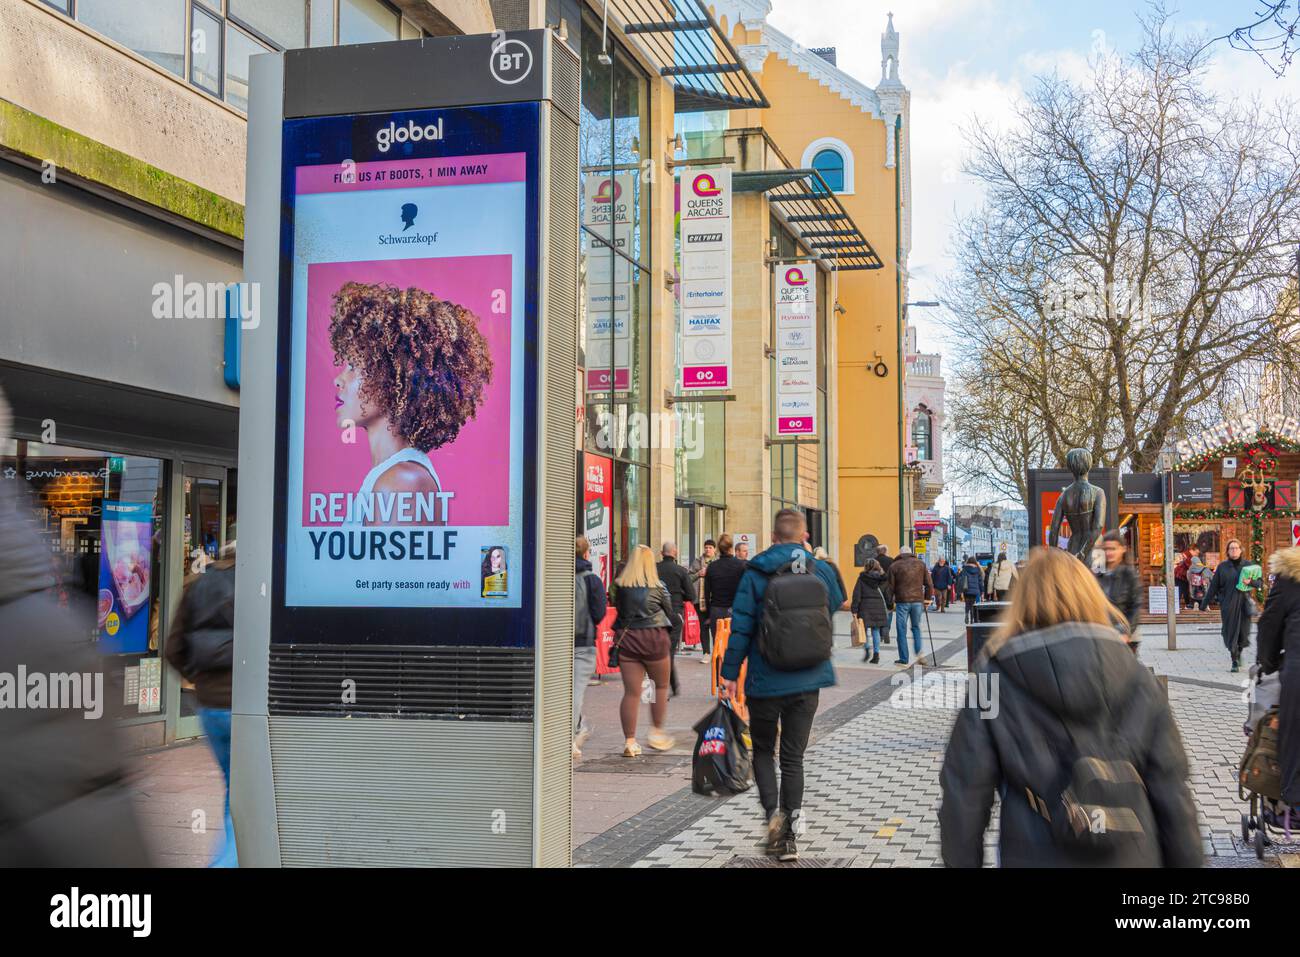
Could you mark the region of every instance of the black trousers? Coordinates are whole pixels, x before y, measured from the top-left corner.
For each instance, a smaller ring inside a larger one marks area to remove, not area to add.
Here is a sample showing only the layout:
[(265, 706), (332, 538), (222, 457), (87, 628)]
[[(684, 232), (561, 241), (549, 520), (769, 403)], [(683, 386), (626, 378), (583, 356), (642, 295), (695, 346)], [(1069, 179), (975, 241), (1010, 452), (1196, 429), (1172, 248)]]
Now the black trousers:
[[(768, 816), (779, 806), (788, 814), (802, 807), (804, 788), (803, 759), (819, 700), (819, 690), (772, 698), (747, 698), (753, 753), (753, 766), (761, 804)], [(781, 777), (778, 789), (775, 754), (779, 734)]]
[(674, 609), (676, 619), (670, 631), (670, 689), (675, 696), (680, 693), (678, 677), (676, 670), (675, 661), (683, 635), (684, 627), (684, 607), (680, 609)]

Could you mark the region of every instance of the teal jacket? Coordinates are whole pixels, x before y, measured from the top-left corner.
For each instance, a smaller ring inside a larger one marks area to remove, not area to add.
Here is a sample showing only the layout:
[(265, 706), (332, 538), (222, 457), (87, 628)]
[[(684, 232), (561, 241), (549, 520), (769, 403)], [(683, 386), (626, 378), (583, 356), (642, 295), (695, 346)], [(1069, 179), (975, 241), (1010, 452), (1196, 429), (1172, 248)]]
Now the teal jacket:
[[(752, 559), (740, 582), (732, 608), (731, 631), (721, 669), (722, 678), (736, 680), (743, 662), (748, 659), (748, 671), (744, 689), (746, 697), (765, 698), (797, 694), (834, 685), (836, 680), (832, 662), (828, 660), (811, 668), (794, 672), (772, 669), (757, 651), (756, 640), (763, 608), (763, 599), (769, 577), (790, 560), (793, 551), (803, 549), (800, 545), (787, 543), (770, 547)], [(827, 563), (817, 561), (807, 553), (806, 562), (827, 588), (828, 608), (833, 616), (845, 599), (834, 572)]]

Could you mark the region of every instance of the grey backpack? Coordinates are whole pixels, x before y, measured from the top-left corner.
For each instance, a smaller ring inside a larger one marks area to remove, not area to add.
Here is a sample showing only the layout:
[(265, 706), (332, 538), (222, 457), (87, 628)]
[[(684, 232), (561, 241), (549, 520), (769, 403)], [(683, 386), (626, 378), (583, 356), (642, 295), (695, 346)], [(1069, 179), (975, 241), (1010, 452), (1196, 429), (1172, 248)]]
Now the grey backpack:
[(587, 577), (595, 574), (591, 571), (585, 571), (575, 575), (575, 640), (588, 641), (595, 637), (595, 626), (590, 613), (586, 581)]

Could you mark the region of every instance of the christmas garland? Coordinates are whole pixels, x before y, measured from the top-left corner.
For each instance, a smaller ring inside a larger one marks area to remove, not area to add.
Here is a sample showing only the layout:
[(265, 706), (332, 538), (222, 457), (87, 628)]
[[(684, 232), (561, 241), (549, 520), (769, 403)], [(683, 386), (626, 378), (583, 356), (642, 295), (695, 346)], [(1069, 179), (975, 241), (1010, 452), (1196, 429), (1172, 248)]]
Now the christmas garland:
[(1275, 471), (1277, 464), (1277, 455), (1284, 453), (1300, 453), (1300, 443), (1282, 436), (1267, 428), (1261, 428), (1257, 433), (1256, 440), (1247, 442), (1239, 441), (1218, 447), (1178, 463), (1177, 469), (1183, 471), (1194, 471), (1203, 470), (1214, 461), (1235, 453), (1241, 453), (1248, 459), (1248, 463), (1267, 472)]
[(1252, 525), (1251, 535), (1252, 539), (1251, 557), (1254, 562), (1262, 563), (1265, 557), (1263, 541), (1264, 519), (1293, 518), (1300, 516), (1300, 510), (1285, 510), (1267, 509), (1258, 511), (1215, 508), (1191, 511), (1182, 509), (1178, 510), (1175, 517), (1176, 521), (1186, 519), (1220, 519), (1224, 518), (1239, 519), (1247, 514), (1250, 518)]

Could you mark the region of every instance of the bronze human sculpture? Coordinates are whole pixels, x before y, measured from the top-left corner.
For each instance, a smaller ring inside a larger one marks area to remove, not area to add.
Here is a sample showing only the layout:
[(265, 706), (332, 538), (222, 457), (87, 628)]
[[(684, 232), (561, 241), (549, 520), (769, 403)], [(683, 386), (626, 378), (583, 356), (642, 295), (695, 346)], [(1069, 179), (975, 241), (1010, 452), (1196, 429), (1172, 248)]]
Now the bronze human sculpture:
[(1051, 547), (1059, 547), (1063, 522), (1068, 522), (1070, 532), (1066, 550), (1085, 563), (1090, 563), (1093, 549), (1104, 528), (1106, 512), (1106, 499), (1104, 490), (1088, 482), (1088, 474), (1092, 465), (1091, 455), (1085, 449), (1073, 449), (1067, 453), (1066, 464), (1076, 480), (1063, 491), (1053, 512), (1047, 544)]

